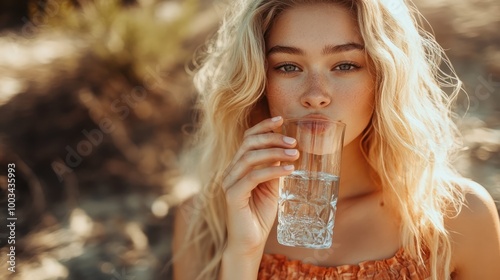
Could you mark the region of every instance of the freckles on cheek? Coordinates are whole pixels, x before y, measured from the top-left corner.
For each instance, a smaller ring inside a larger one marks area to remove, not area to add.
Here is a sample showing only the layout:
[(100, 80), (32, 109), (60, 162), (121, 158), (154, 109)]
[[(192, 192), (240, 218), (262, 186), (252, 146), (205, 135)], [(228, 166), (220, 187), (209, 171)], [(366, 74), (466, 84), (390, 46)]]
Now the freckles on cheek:
[(375, 104), (375, 94), (373, 89), (366, 89), (364, 96), (361, 97), (361, 103), (362, 101), (365, 105), (367, 109), (370, 113), (370, 115), (373, 113)]
[(266, 94), (267, 96), (269, 101), (272, 102), (270, 101), (278, 102), (285, 99), (287, 95), (287, 89), (281, 86), (277, 85), (268, 85), (266, 88)]
[(286, 92), (282, 92), (279, 90), (273, 89), (272, 91), (268, 92), (267, 93), (267, 97), (269, 108), (270, 111), (273, 116), (282, 115), (286, 113), (286, 107), (290, 102), (287, 97), (285, 93)]
[(369, 110), (373, 109), (374, 104), (375, 100), (374, 89), (371, 87), (366, 86), (368, 87), (362, 87), (354, 88), (347, 92), (352, 92), (346, 96), (346, 102), (348, 102), (352, 104), (356, 104), (355, 106), (359, 108), (369, 109)]

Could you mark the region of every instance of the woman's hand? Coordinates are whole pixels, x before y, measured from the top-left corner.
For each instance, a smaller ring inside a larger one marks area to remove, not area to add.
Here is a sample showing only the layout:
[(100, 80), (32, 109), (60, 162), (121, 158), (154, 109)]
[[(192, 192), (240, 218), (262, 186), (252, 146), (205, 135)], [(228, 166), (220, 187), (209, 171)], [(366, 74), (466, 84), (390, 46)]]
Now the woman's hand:
[(278, 177), (291, 174), (294, 165), (280, 166), (280, 161), (295, 161), (299, 156), (298, 151), (294, 148), (297, 140), (272, 132), (283, 124), (283, 120), (280, 116), (262, 121), (245, 132), (243, 141), (232, 162), (224, 174), (222, 186), (225, 193), (227, 212), (227, 223), (228, 241), (226, 250), (237, 256), (248, 256), (253, 255), (261, 257), (267, 238), (276, 218), (278, 199)]

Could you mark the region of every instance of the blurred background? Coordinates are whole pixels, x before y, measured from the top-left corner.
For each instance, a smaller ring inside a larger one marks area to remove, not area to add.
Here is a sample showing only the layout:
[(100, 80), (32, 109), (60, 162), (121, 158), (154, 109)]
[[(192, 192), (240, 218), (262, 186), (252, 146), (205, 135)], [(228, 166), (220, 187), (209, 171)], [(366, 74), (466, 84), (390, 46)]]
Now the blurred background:
[[(194, 183), (181, 177), (178, 169), (179, 153), (192, 131), (195, 93), (188, 70), (196, 49), (214, 33), (228, 1), (195, 0), (0, 0), (0, 188), (0, 279), (91, 279), (96, 280), (171, 279), (171, 269), (169, 265), (173, 217), (177, 204), (195, 191)], [(467, 91), (458, 97), (455, 108), (465, 147), (455, 163), (461, 172), (484, 185), (495, 199), (500, 210), (500, 32), (500, 2), (496, 0), (415, 0), (416, 4), (427, 19), (438, 40), (446, 50)], [(7, 166), (15, 162), (16, 273), (9, 272), (7, 262), (9, 229), (5, 227), (7, 216)]]

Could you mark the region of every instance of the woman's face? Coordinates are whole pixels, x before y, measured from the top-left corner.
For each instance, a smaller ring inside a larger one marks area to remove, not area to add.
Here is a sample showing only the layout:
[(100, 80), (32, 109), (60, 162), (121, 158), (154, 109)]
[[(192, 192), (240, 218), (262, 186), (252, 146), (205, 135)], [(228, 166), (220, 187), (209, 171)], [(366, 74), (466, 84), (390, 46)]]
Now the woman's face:
[(347, 144), (360, 135), (370, 122), (373, 110), (374, 98), (374, 79), (369, 70), (369, 61), (364, 51), (364, 43), (359, 33), (357, 22), (353, 16), (345, 8), (332, 4), (319, 3), (310, 5), (301, 5), (288, 9), (278, 16), (266, 39), (267, 77), (266, 93), (271, 116), (283, 116), (284, 118), (311, 117), (339, 120), (346, 123), (346, 131), (344, 143)]

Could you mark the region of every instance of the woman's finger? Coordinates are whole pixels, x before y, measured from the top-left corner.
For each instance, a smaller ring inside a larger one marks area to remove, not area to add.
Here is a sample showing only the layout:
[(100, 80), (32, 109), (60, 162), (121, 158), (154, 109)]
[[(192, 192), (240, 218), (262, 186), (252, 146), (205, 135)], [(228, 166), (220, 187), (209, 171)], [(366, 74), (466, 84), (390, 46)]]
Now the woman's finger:
[(287, 148), (295, 146), (296, 140), (292, 138), (284, 136), (280, 134), (276, 133), (272, 133), (272, 131), (279, 127), (282, 123), (282, 119), (280, 117), (276, 120), (270, 119), (265, 120), (251, 128), (245, 132), (245, 136), (241, 145), (239, 149), (236, 153), (228, 167), (224, 173), (224, 178), (229, 173), (230, 173), (233, 167), (236, 163), (247, 151), (257, 149), (262, 149), (272, 147), (280, 147)]
[(276, 117), (266, 119), (245, 131), (244, 136), (245, 137), (252, 135), (265, 133), (268, 132), (272, 132), (283, 124), (283, 119), (280, 115)]
[(281, 117), (276, 117), (264, 120), (256, 125), (246, 130), (244, 134), (242, 144), (240, 148), (235, 155), (230, 165), (231, 167), (246, 151), (260, 147), (262, 148), (269, 147), (270, 143), (269, 140), (271, 140), (268, 135), (274, 135), (273, 131), (274, 131), (282, 125), (283, 121)]
[(226, 190), (238, 181), (245, 177), (247, 173), (258, 166), (264, 165), (265, 166), (270, 166), (274, 163), (285, 161), (286, 162), (295, 161), (299, 156), (298, 150), (294, 149), (273, 148), (271, 149), (265, 149), (249, 151), (242, 156), (238, 162), (237, 161), (233, 167), (232, 165), (231, 171), (223, 180), (223, 189)]
[(294, 165), (287, 165), (283, 166), (273, 166), (261, 169), (256, 169), (249, 172), (242, 179), (238, 181), (231, 187), (225, 190), (226, 196), (226, 200), (228, 205), (232, 205), (238, 207), (244, 207), (247, 202), (246, 199), (248, 199), (248, 194), (258, 185), (262, 183), (279, 177), (288, 175), (292, 173), (294, 169)]

